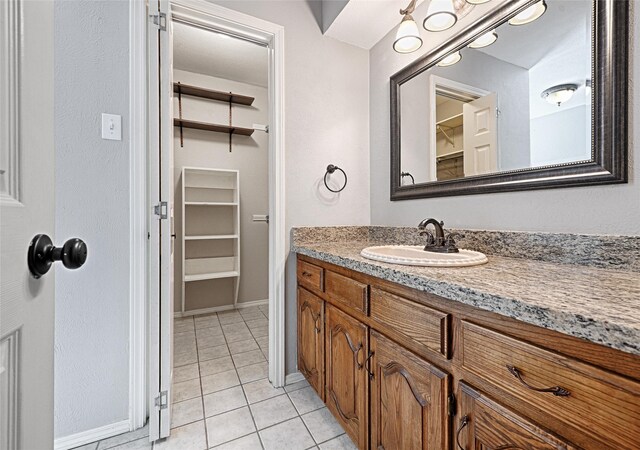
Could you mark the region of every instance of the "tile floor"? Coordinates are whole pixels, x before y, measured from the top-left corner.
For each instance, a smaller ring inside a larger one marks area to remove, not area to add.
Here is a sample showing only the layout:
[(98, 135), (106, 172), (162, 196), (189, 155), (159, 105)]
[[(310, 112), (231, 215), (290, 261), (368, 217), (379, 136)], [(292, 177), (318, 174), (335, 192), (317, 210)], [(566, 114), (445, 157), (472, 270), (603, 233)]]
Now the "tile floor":
[(82, 447), (81, 450), (135, 450), (142, 449), (169, 450), (244, 449), (287, 450), (322, 449), (327, 450), (356, 448), (307, 382), (303, 381), (275, 390), (268, 381), (268, 309), (266, 305), (208, 315), (174, 319), (174, 374), (171, 435), (167, 440), (149, 444), (147, 427)]

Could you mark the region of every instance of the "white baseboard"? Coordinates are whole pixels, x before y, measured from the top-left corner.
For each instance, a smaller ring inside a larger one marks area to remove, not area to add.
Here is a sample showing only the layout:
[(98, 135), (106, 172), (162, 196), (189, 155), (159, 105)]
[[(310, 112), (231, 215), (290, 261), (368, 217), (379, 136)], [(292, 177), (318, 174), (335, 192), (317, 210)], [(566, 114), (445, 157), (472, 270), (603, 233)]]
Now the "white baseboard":
[(194, 315), (207, 314), (218, 312), (227, 311), (237, 309), (241, 309), (258, 306), (264, 305), (268, 305), (269, 301), (267, 298), (263, 300), (259, 300), (247, 302), (238, 303), (235, 305), (227, 305), (221, 306), (188, 311), (182, 312), (174, 312), (174, 318), (189, 317)]
[(258, 300), (246, 302), (237, 303), (236, 305), (236, 309), (241, 309), (258, 306), (264, 305), (268, 305), (269, 301), (269, 299), (266, 299), (262, 300)]
[(287, 374), (285, 378), (285, 385), (288, 385), (296, 383), (304, 380), (306, 378), (299, 372), (294, 372), (296, 373)]
[(130, 422), (128, 419), (122, 421), (96, 428), (68, 436), (55, 439), (54, 444), (54, 450), (66, 450), (105, 439), (111, 437), (130, 431)]

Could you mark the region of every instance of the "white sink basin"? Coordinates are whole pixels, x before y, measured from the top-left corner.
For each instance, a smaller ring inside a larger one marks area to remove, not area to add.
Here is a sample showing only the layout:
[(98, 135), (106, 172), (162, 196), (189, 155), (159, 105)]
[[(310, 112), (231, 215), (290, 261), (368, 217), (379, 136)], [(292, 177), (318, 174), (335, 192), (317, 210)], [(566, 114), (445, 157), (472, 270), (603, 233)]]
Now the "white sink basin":
[(361, 255), (366, 258), (387, 263), (417, 266), (440, 267), (465, 267), (483, 264), (488, 261), (487, 257), (482, 253), (469, 250), (460, 249), (458, 253), (439, 253), (424, 251), (424, 246), (385, 245), (368, 247), (361, 251)]

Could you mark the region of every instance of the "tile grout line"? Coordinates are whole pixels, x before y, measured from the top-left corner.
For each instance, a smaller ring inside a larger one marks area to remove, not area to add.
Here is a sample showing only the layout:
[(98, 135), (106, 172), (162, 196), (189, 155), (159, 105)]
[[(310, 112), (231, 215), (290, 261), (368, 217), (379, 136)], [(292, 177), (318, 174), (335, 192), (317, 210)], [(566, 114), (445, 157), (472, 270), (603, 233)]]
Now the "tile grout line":
[[(246, 393), (244, 389), (244, 383), (240, 380), (240, 376), (237, 372), (237, 369), (235, 361), (232, 356), (232, 363), (236, 369), (236, 373), (237, 373), (243, 395), (247, 404), (247, 407), (259, 440), (262, 449), (264, 450), (264, 444), (261, 437), (251, 409), (251, 405), (249, 403)], [(246, 323), (242, 317), (244, 325), (246, 325)], [(223, 332), (224, 334), (224, 329)], [(226, 340), (226, 335), (225, 338)]]
[[(198, 378), (200, 386), (200, 396), (202, 408), (202, 413), (203, 421), (205, 436), (205, 441), (206, 449), (210, 448), (209, 447), (208, 438), (208, 434), (206, 416), (204, 401), (204, 395), (202, 383), (202, 378), (200, 368), (200, 356), (199, 354), (197, 332), (195, 325), (195, 317), (193, 318), (194, 324), (194, 330), (196, 349), (199, 378)], [(215, 314), (216, 320), (217, 318), (217, 314)]]

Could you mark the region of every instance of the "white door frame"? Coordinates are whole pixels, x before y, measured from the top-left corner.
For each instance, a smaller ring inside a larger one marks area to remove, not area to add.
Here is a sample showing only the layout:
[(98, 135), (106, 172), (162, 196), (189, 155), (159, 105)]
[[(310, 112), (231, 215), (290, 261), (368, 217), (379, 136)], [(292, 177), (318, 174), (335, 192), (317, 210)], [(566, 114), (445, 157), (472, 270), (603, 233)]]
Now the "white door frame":
[(285, 384), (285, 271), (286, 258), (285, 197), (284, 191), (285, 173), (284, 132), (284, 27), (201, 0), (172, 0), (170, 4), (172, 16), (195, 25), (222, 31), (234, 35), (265, 45), (269, 51), (269, 74), (268, 78), (269, 112), (269, 344), (269, 379), (274, 386), (280, 387)]
[(430, 166), (429, 171), (429, 180), (434, 182), (437, 178), (437, 165), (436, 142), (436, 132), (435, 125), (437, 121), (436, 116), (436, 103), (437, 87), (440, 86), (464, 93), (475, 95), (481, 97), (489, 94), (491, 92), (486, 90), (462, 83), (432, 74), (429, 78), (429, 117), (427, 120), (428, 125), (431, 129), (429, 144), (429, 157), (428, 161), (433, 162)]

